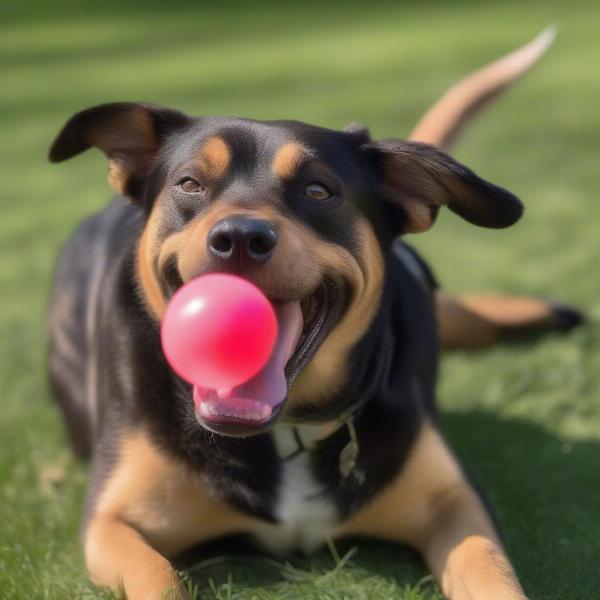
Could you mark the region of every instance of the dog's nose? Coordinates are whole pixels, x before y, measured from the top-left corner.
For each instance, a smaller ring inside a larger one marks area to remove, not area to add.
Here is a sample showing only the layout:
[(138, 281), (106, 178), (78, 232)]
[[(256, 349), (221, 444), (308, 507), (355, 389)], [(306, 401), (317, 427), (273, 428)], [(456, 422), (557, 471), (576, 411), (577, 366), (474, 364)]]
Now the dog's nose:
[(263, 263), (269, 259), (272, 254), (277, 242), (277, 234), (271, 223), (265, 220), (239, 215), (229, 217), (218, 222), (211, 229), (208, 236), (208, 250), (217, 260), (229, 262), (239, 260), (241, 264)]

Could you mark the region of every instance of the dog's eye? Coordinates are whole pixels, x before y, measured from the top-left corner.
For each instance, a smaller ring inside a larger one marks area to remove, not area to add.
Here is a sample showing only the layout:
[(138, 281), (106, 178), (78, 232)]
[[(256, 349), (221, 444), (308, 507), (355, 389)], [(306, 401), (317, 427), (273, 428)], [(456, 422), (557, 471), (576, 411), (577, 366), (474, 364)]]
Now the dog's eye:
[(204, 191), (204, 187), (197, 181), (190, 177), (185, 177), (177, 183), (177, 187), (179, 187), (183, 192), (188, 193), (198, 193)]
[(324, 185), (317, 183), (312, 183), (307, 185), (305, 189), (305, 195), (309, 198), (313, 200), (320, 201), (324, 201), (330, 198), (333, 194)]

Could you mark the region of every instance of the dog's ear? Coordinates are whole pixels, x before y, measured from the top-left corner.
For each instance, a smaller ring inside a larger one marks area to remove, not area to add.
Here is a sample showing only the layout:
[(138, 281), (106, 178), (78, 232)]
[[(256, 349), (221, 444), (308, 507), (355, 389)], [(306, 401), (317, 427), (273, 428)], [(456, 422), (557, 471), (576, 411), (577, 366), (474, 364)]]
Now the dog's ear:
[(64, 126), (52, 145), (49, 154), (50, 161), (59, 162), (70, 158), (94, 146), (103, 151), (109, 159), (109, 182), (117, 191), (134, 199), (138, 198), (142, 190), (144, 179), (151, 169), (158, 150), (167, 136), (171, 133), (188, 125), (192, 119), (182, 113), (153, 105), (134, 103), (111, 103), (90, 108), (74, 115)]
[(484, 227), (501, 228), (514, 224), (522, 215), (523, 207), (520, 201), (509, 192), (482, 179), (466, 167), (435, 147), (416, 142), (389, 139), (369, 142), (363, 146), (368, 162), (376, 171), (380, 192), (396, 229), (395, 234), (421, 232), (430, 228), (434, 222), (440, 207), (444, 205), (470, 223)]

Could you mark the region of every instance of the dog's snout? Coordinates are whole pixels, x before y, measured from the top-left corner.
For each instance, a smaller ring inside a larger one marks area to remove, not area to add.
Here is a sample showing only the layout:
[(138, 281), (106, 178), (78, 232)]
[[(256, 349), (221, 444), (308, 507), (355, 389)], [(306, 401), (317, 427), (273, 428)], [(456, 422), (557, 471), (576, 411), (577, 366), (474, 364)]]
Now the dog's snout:
[(238, 215), (226, 218), (216, 223), (212, 228), (208, 237), (208, 248), (213, 257), (219, 260), (229, 262), (238, 260), (242, 263), (263, 263), (270, 258), (277, 243), (277, 234), (272, 224), (265, 220)]

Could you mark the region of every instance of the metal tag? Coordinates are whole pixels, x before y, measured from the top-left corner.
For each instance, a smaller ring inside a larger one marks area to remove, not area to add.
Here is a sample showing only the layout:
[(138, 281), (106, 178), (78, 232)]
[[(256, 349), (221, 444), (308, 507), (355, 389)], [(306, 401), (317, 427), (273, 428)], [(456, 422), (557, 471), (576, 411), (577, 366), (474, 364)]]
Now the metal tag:
[(361, 485), (364, 481), (364, 474), (358, 471), (356, 467), (358, 455), (359, 455), (359, 446), (355, 429), (353, 416), (349, 416), (346, 421), (348, 429), (350, 440), (340, 453), (339, 460), (339, 467), (342, 478), (346, 478), (352, 474)]
[(348, 477), (356, 467), (356, 462), (359, 451), (359, 447), (356, 441), (351, 439), (349, 443), (342, 450), (339, 457), (339, 464), (340, 472), (343, 478)]

